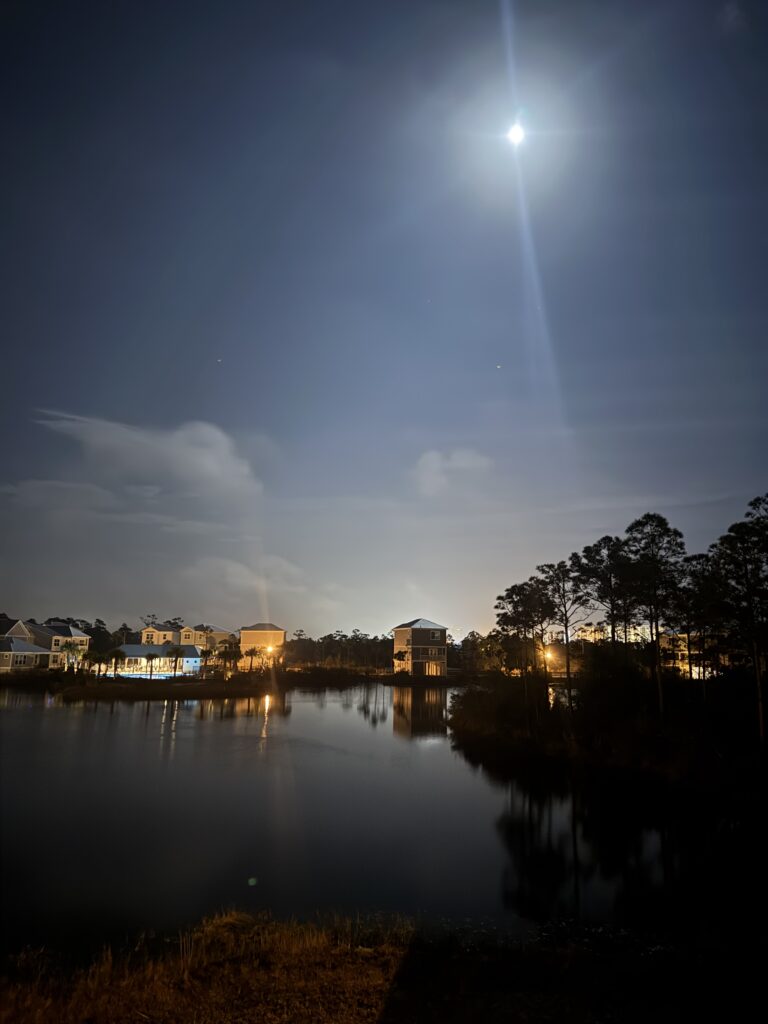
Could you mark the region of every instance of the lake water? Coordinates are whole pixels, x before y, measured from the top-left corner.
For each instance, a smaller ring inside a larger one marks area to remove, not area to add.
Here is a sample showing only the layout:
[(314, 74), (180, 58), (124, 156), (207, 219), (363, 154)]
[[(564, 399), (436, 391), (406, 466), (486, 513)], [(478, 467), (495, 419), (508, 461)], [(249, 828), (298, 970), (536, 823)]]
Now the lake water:
[(56, 946), (120, 941), (141, 930), (180, 928), (224, 907), (310, 918), (317, 912), (401, 912), (433, 919), (491, 921), (521, 935), (543, 922), (567, 917), (612, 924), (722, 923), (757, 892), (747, 873), (762, 873), (766, 848), (749, 824), (688, 801), (673, 803), (653, 791), (574, 781), (531, 767), (510, 778), (492, 778), (453, 749), (445, 720), (449, 694), (445, 689), (372, 686), (338, 692), (302, 693), (248, 700), (68, 705), (7, 690), (1, 692), (3, 913), (6, 949), (29, 943)]

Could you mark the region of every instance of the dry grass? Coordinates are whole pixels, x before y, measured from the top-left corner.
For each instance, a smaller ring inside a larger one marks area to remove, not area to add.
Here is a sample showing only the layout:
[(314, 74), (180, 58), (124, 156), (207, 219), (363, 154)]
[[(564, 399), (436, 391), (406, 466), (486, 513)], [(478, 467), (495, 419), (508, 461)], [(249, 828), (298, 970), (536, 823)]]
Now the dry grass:
[(199, 927), (170, 939), (143, 941), (119, 960), (106, 951), (92, 966), (72, 972), (40, 951), (15, 957), (0, 994), (0, 1023), (9, 1024), (307, 1024), (459, 1024), (464, 1022), (582, 1024), (615, 1022), (664, 1024), (703, 1018), (741, 1019), (761, 978), (758, 954), (723, 957), (656, 947), (627, 935), (598, 929), (555, 931), (530, 944), (517, 944), (491, 932), (445, 932), (436, 938), (417, 933), (409, 921), (337, 918), (319, 924), (282, 922), (231, 912), (204, 921)]
[(205, 920), (199, 927), (165, 943), (161, 953), (153, 943), (141, 942), (126, 958), (116, 959), (107, 951), (92, 966), (69, 975), (53, 966), (43, 953), (26, 953), (15, 959), (2, 1002), (0, 1021), (36, 1024), (132, 1024), (136, 1022), (222, 1024), (257, 1020), (266, 1024), (289, 1022), (365, 1022), (378, 1020), (394, 977), (413, 933), (409, 924), (339, 919), (321, 924), (280, 923), (235, 912)]

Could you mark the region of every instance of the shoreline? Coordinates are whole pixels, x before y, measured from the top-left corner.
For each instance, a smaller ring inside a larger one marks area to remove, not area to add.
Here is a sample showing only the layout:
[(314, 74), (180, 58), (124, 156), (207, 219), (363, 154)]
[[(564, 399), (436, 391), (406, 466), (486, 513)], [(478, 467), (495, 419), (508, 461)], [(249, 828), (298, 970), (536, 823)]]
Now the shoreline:
[(369, 675), (341, 670), (310, 670), (285, 672), (274, 675), (239, 673), (225, 680), (220, 676), (208, 679), (192, 678), (158, 679), (118, 677), (108, 677), (98, 680), (92, 676), (85, 683), (79, 674), (36, 674), (32, 676), (8, 675), (7, 682), (0, 676), (0, 688), (20, 693), (48, 693), (61, 698), (66, 702), (81, 701), (140, 701), (219, 699), (260, 696), (280, 690), (322, 687), (330, 689), (341, 689), (358, 685), (406, 685), (401, 682), (393, 683), (394, 676)]
[(3, 978), (3, 1024), (53, 1020), (65, 1024), (97, 1019), (102, 1024), (122, 1024), (136, 1020), (167, 1021), (194, 1020), (201, 1024), (232, 1024), (246, 1020), (364, 1024), (415, 1021), (551, 1021), (645, 1020), (652, 1014), (706, 1007), (721, 994), (733, 1009), (735, 984), (744, 990), (754, 968), (744, 950), (673, 945), (621, 931), (565, 923), (544, 928), (535, 939), (521, 942), (489, 929), (422, 930), (411, 919), (331, 917), (315, 922), (284, 921), (232, 911), (204, 920), (192, 929), (163, 936), (144, 937), (126, 954), (107, 949), (89, 965), (74, 969), (46, 950), (27, 950), (11, 958)]

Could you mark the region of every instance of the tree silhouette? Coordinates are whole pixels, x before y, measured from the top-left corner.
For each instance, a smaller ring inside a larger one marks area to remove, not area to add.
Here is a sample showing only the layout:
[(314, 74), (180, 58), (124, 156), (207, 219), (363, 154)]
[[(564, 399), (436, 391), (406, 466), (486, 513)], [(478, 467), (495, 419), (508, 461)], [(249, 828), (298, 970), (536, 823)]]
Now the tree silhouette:
[(631, 523), (627, 530), (626, 549), (634, 566), (637, 601), (649, 626), (652, 674), (657, 684), (660, 717), (664, 717), (664, 695), (661, 672), (660, 646), (661, 624), (671, 607), (671, 599), (680, 581), (681, 565), (685, 552), (683, 537), (680, 531), (670, 526), (665, 517), (654, 513), (648, 513)]

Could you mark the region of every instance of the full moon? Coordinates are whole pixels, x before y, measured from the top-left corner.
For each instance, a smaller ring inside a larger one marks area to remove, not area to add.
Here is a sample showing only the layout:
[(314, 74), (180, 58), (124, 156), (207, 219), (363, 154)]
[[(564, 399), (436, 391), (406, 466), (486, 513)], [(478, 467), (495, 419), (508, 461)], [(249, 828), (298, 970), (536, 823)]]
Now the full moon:
[(525, 140), (525, 132), (522, 126), (519, 122), (515, 122), (510, 128), (507, 133), (507, 138), (512, 145), (518, 146)]

